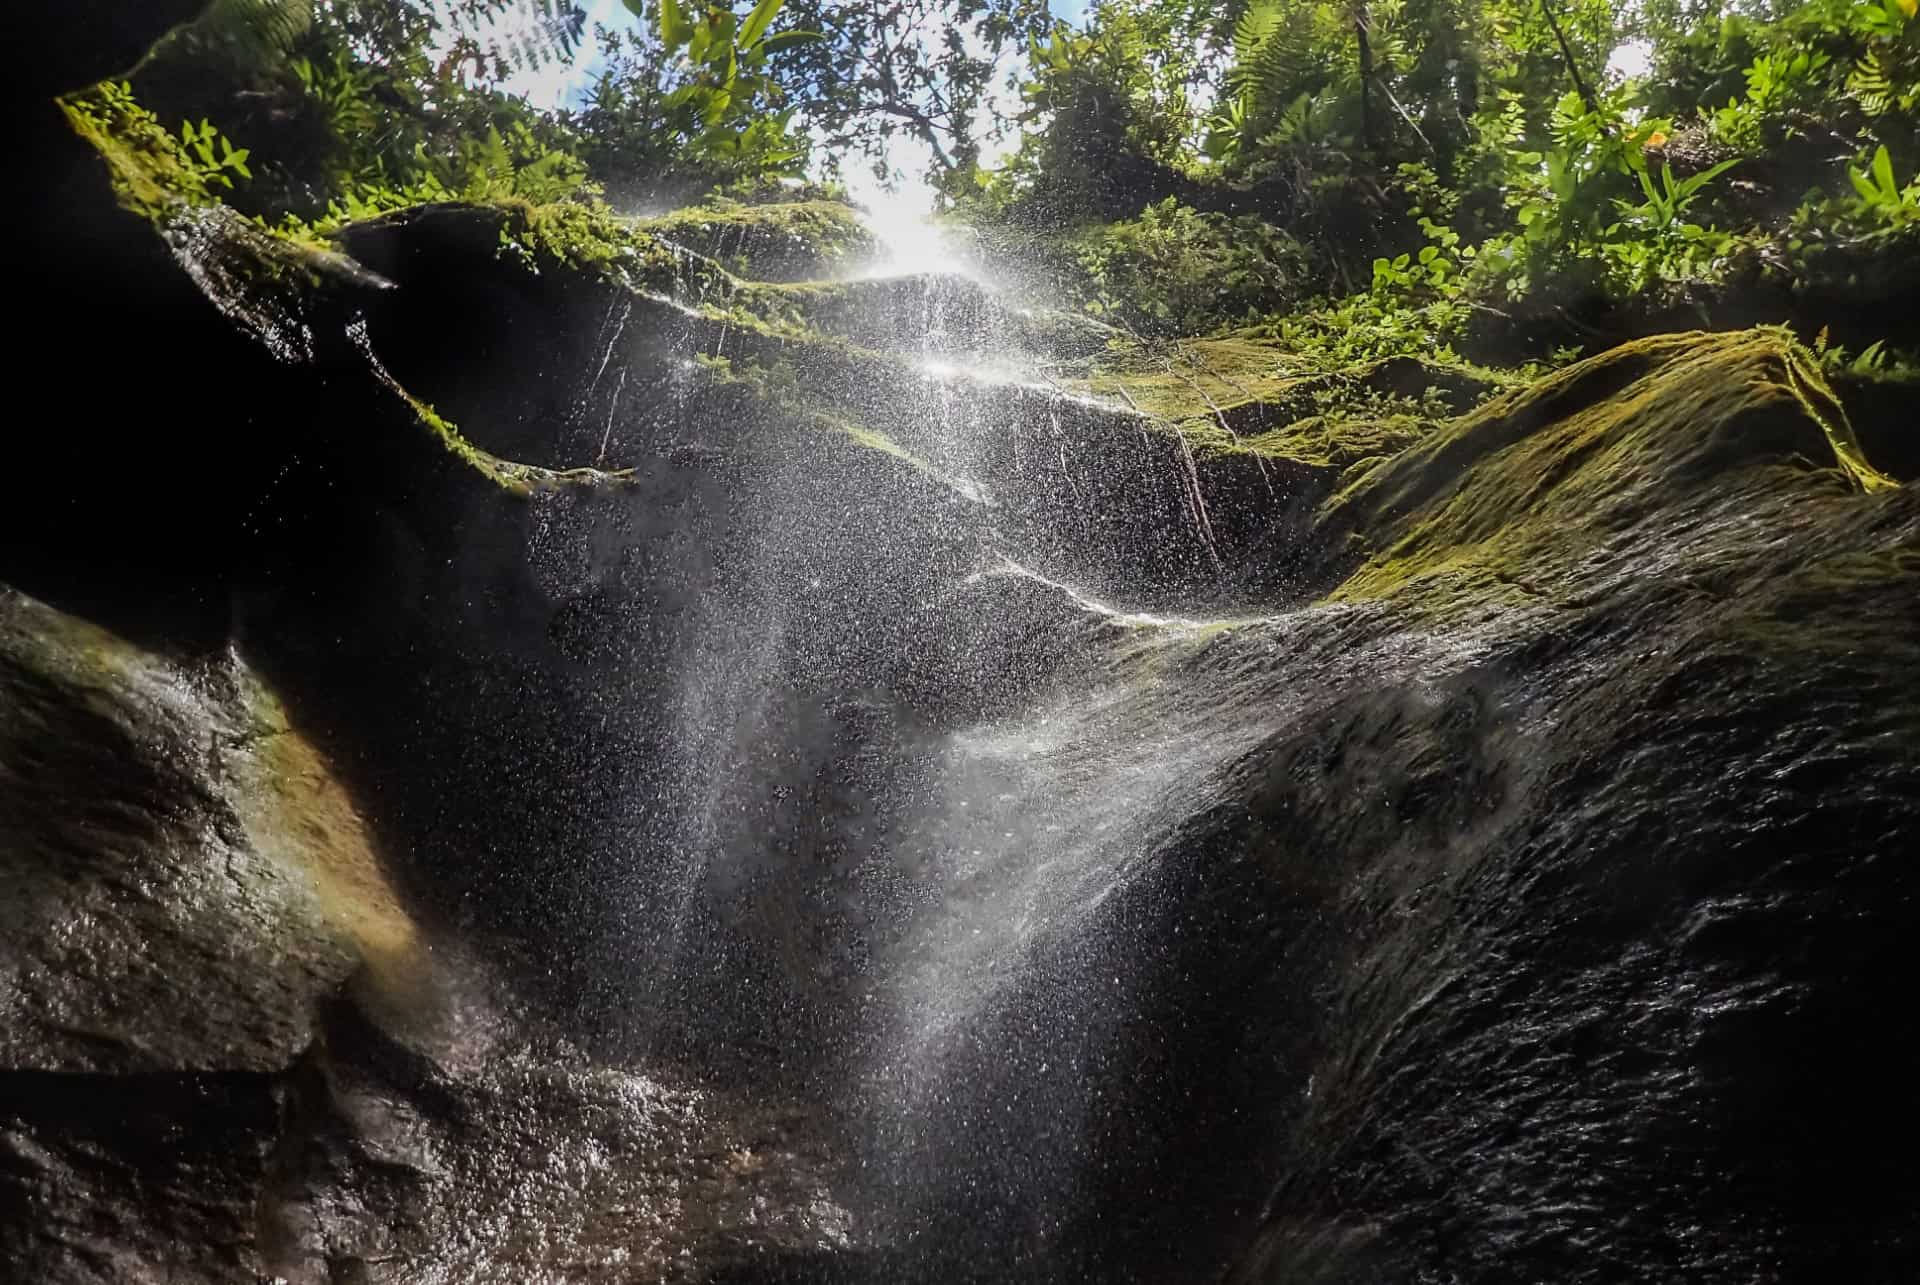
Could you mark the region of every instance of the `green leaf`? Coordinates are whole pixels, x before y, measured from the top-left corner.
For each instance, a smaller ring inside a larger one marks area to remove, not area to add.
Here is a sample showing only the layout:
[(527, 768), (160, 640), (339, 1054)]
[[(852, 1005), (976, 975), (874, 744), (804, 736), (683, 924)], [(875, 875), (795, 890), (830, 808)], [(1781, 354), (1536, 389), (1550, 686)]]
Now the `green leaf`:
[(1887, 147), (1883, 143), (1876, 150), (1873, 160), (1873, 175), (1880, 189), (1890, 201), (1897, 203), (1899, 188), (1894, 176), (1891, 160)]
[[(688, 44), (694, 36), (694, 24), (680, 0), (660, 0), (659, 21), (659, 33), (665, 47), (670, 51), (676, 50)], [(638, 0), (629, 0), (630, 6), (637, 6)]]
[(778, 33), (766, 38), (759, 46), (762, 51), (769, 54), (788, 48), (817, 42), (825, 39), (823, 33), (817, 31), (795, 30)]
[(1857, 167), (1849, 166), (1847, 171), (1849, 179), (1861, 199), (1871, 205), (1878, 205), (1881, 199), (1879, 191)]
[(751, 47), (759, 41), (782, 7), (784, 0), (758, 0), (740, 27), (737, 42), (743, 47)]

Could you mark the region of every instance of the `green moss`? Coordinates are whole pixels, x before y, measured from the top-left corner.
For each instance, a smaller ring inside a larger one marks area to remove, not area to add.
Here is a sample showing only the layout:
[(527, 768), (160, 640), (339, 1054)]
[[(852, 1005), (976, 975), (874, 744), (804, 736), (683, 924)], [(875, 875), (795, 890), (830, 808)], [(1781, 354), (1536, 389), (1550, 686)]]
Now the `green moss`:
[(1423, 436), (1432, 422), (1476, 404), (1513, 378), (1463, 365), (1397, 357), (1327, 371), (1271, 341), (1242, 336), (1160, 343), (1116, 343), (1067, 384), (1096, 397), (1112, 398), (1179, 431), (1197, 451), (1250, 453), (1340, 468), (1361, 458), (1398, 451)]
[(1865, 452), (1879, 469), (1902, 482), (1920, 479), (1920, 424), (1916, 424), (1911, 408), (1920, 400), (1920, 369), (1905, 367), (1876, 371), (1843, 370), (1828, 373), (1829, 384), (1847, 410), (1848, 417)]
[(824, 275), (877, 252), (878, 245), (856, 210), (839, 202), (818, 200), (751, 206), (724, 200), (637, 222), (636, 229), (658, 236), (714, 260), (739, 277), (773, 281), (791, 281)]
[(423, 945), (417, 926), (407, 913), (374, 848), (370, 828), (318, 749), (295, 729), (281, 702), (248, 672), (242, 670), (241, 697), (249, 723), (235, 770), (243, 786), (235, 803), (255, 849), (302, 876), (327, 924), (348, 939), (372, 972), (368, 980), (386, 990), (417, 985)]
[(119, 108), (117, 98), (80, 94), (61, 100), (60, 107), (73, 131), (98, 152), (107, 167), (114, 192), (123, 208), (155, 222), (188, 205), (204, 203), (209, 199), (205, 187), (187, 165), (178, 140), (147, 112)]
[(611, 282), (624, 288), (670, 297), (718, 291), (724, 297), (732, 293), (732, 279), (716, 264), (690, 254), (597, 204), (566, 202), (542, 205), (511, 202), (500, 205), (507, 218), (501, 232), (501, 246), (537, 271), (556, 265)]
[(736, 286), (731, 303), (760, 317), (787, 334), (832, 334), (866, 346), (882, 348), (916, 347), (931, 325), (939, 328), (943, 347), (956, 354), (972, 353), (1001, 362), (1017, 352), (1043, 363), (1081, 360), (1105, 347), (1116, 332), (1076, 313), (1009, 308), (994, 292), (967, 278), (933, 273), (835, 281), (743, 282)]
[[(1434, 422), (1411, 415), (1391, 416), (1379, 419), (1344, 418), (1326, 415), (1313, 415), (1241, 441), (1240, 449), (1270, 458), (1292, 460), (1311, 465), (1344, 470), (1366, 460), (1378, 461), (1405, 449), (1434, 431)], [(1217, 439), (1207, 444), (1218, 448)]]
[(489, 481), (512, 494), (528, 495), (538, 491), (570, 486), (598, 487), (631, 483), (632, 470), (609, 471), (583, 467), (560, 470), (544, 468), (503, 459), (476, 446), (431, 406), (407, 393), (396, 384), (396, 388), (414, 411), (420, 422), (431, 431), (446, 450)]
[(1579, 595), (1579, 559), (1662, 508), (1739, 484), (1759, 496), (1783, 478), (1801, 477), (1811, 461), (1825, 463), (1832, 492), (1855, 494), (1892, 485), (1866, 462), (1844, 416), (1805, 352), (1781, 331), (1670, 335), (1631, 343), (1505, 395), (1386, 462), (1353, 474), (1322, 512), (1327, 526), (1352, 531), (1367, 559), (1332, 595), (1347, 600), (1413, 595), (1431, 605), (1458, 604), (1462, 594), (1555, 599)]
[(1261, 341), (1232, 338), (1190, 340), (1174, 343), (1125, 342), (1094, 359), (1074, 383), (1091, 395), (1117, 397), (1143, 413), (1176, 425), (1213, 417), (1213, 407), (1257, 405), (1278, 397), (1301, 372), (1291, 368), (1286, 354)]
[(444, 450), (492, 484), (515, 496), (527, 496), (539, 491), (568, 486), (602, 487), (630, 484), (633, 476), (631, 470), (609, 471), (587, 468), (557, 470), (505, 460), (475, 445), (432, 406), (408, 391), (367, 351), (372, 373), (381, 384), (400, 397)]
[(734, 298), (735, 303), (780, 333), (799, 335), (828, 333), (844, 337), (855, 336), (868, 327), (877, 313), (899, 303), (898, 295), (901, 285), (918, 286), (910, 277), (881, 280), (840, 282), (822, 281), (785, 283), (743, 282)]

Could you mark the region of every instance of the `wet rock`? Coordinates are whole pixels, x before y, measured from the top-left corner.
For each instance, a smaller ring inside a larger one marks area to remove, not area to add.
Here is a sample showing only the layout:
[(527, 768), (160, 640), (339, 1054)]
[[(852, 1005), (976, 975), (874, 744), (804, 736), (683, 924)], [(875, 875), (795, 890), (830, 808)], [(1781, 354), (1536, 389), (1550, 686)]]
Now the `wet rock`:
[(247, 1263), (253, 1208), (280, 1110), (279, 1076), (316, 1040), (322, 1007), (357, 973), (366, 985), (405, 988), (417, 947), (414, 927), (395, 902), (351, 801), (266, 688), (238, 661), (176, 664), (8, 589), (0, 595), (0, 1005), (0, 1256), (26, 1280), (157, 1280), (169, 1259), (212, 1280)]
[(640, 222), (642, 228), (717, 261), (738, 275), (764, 281), (793, 281), (823, 278), (852, 267), (877, 253), (878, 243), (854, 209), (837, 201), (810, 200), (756, 205), (724, 201), (692, 207)]
[(354, 807), (258, 680), (237, 663), (181, 668), (10, 590), (0, 603), (0, 833), (4, 833), (0, 1062), (10, 1070), (53, 1072), (269, 1072), (284, 1068), (312, 1041), (317, 1005), (371, 956), (398, 964), (414, 947), (412, 927), (393, 900)]
[(258, 678), (237, 661), (175, 663), (9, 590), (0, 600), (0, 1017), (0, 1257), (34, 1282), (225, 1282), (237, 1279), (507, 1282), (570, 1280), (678, 1279), (733, 1257), (847, 1239), (850, 1225), (827, 1185), (831, 1170), (808, 1120), (550, 1050), (533, 1058), (480, 986), (432, 963), (375, 857), (356, 807)]
[[(874, 324), (825, 335), (754, 290), (704, 297), (712, 276), (637, 281), (627, 233), (543, 240), (522, 213), (451, 206), (353, 229), (354, 268), (256, 281), (238, 236), (209, 218), (132, 280), (185, 268), (199, 290), (154, 295), (150, 376), (207, 339), (274, 432), (225, 406), (163, 434), (103, 415), (136, 480), (56, 493), (36, 530), (75, 531), (51, 556), (0, 548), (73, 598), (123, 606), (119, 530), (89, 537), (57, 509), (120, 517), (200, 596), (191, 631), (144, 616), (184, 657), (166, 661), (14, 599), (0, 664), (5, 874), (30, 891), (12, 923), (0, 1246), (48, 1279), (530, 1280), (1297, 1281), (1907, 1279), (1915, 1274), (1913, 1056), (1896, 1037), (1913, 980), (1916, 691), (1920, 512), (1884, 416), (1857, 433), (1802, 351), (1773, 331), (1642, 340), (1523, 388), (1419, 363), (1296, 373), (1269, 344), (1214, 339), (1073, 389), (936, 366)], [(364, 871), (373, 834), (417, 914), (461, 946), (421, 975), (390, 965), (412, 939)], [(271, 673), (335, 765), (260, 713), (228, 637)], [(97, 439), (44, 434), (62, 465), (32, 476), (73, 477)], [(817, 291), (828, 315), (863, 291)]]

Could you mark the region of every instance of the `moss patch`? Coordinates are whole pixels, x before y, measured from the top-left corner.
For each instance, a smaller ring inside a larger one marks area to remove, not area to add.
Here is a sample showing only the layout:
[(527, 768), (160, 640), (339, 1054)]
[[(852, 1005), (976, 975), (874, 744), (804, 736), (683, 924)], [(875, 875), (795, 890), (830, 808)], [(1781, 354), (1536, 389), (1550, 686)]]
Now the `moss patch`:
[(767, 408), (779, 421), (794, 424), (810, 431), (848, 439), (861, 448), (891, 457), (929, 477), (941, 478), (934, 468), (885, 433), (821, 407), (817, 400), (806, 396), (793, 369), (782, 363), (767, 365), (733, 363), (725, 359), (708, 357), (699, 360), (703, 380), (710, 391), (730, 391), (745, 395)]
[(629, 470), (607, 471), (591, 468), (551, 469), (505, 459), (475, 445), (455, 425), (432, 406), (406, 389), (382, 364), (362, 331), (354, 337), (374, 379), (408, 406), (419, 423), (449, 455), (499, 489), (516, 496), (526, 496), (542, 490), (571, 486), (596, 487), (627, 484), (633, 476)]
[(252, 844), (262, 853), (303, 874), (325, 921), (344, 934), (384, 987), (410, 989), (421, 983), (422, 943), (416, 925), (407, 914), (374, 851), (369, 830), (361, 814), (314, 745), (294, 730), (281, 703), (261, 686), (250, 684), (245, 693), (253, 725), (249, 732), (249, 752), (241, 766), (242, 791), (236, 806)]
[(877, 252), (878, 244), (852, 207), (833, 201), (814, 200), (768, 205), (746, 205), (724, 200), (637, 222), (636, 227), (712, 259), (737, 276), (768, 281), (794, 281), (829, 275)]
[(1841, 409), (1804, 350), (1782, 332), (1764, 330), (1715, 335), (1698, 333), (1663, 336), (1628, 344), (1496, 400), (1388, 461), (1354, 476), (1322, 511), (1325, 524), (1354, 533), (1367, 559), (1332, 595), (1337, 599), (1365, 599), (1409, 592), (1430, 602), (1484, 589), (1507, 595), (1556, 597), (1579, 594), (1577, 563), (1601, 545), (1694, 494), (1726, 494), (1741, 485), (1759, 499), (1777, 489), (1769, 484), (1822, 468), (1837, 493), (1879, 490), (1894, 484), (1867, 463)]
[(73, 131), (97, 151), (107, 167), (115, 194), (124, 209), (154, 221), (188, 204), (206, 201), (205, 190), (183, 163), (178, 140), (144, 112), (130, 122), (120, 113), (84, 94), (63, 99), (59, 105)]
[(1114, 344), (1066, 383), (1093, 396), (1113, 398), (1178, 430), (1197, 450), (1251, 453), (1339, 467), (1367, 457), (1394, 452), (1423, 436), (1431, 422), (1474, 406), (1512, 381), (1511, 377), (1471, 367), (1396, 357), (1333, 371), (1319, 369), (1273, 342), (1248, 337)]
[(0, 1034), (0, 1063), (51, 1070), (281, 1069), (312, 1042), (319, 1007), (357, 973), (401, 994), (423, 981), (424, 944), (389, 880), (359, 813), (319, 752), (295, 731), (263, 682), (236, 656), (171, 659), (0, 586), (0, 834), (0, 884), (8, 888), (0, 919), (9, 950), (0, 967), (7, 1010)]
[(597, 205), (567, 202), (537, 206), (514, 203), (501, 206), (504, 217), (500, 233), (502, 247), (519, 255), (535, 272), (557, 265), (631, 289), (674, 298), (732, 295), (734, 284), (730, 275), (711, 259), (695, 254)]

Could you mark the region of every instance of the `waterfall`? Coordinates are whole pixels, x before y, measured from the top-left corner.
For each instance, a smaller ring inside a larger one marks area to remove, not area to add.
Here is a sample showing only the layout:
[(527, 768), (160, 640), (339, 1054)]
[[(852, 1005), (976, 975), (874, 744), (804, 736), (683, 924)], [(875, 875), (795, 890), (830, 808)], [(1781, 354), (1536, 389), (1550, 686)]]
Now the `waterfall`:
[[(666, 649), (637, 648), (635, 684), (661, 725), (627, 773), (630, 853), (622, 902), (629, 953), (626, 1015), (642, 1052), (807, 1079), (848, 1140), (850, 1225), (856, 1241), (900, 1255), (890, 1269), (934, 1285), (961, 1279), (1045, 1279), (1084, 1268), (1087, 1188), (1109, 1180), (1087, 1168), (1126, 1112), (1142, 974), (1164, 954), (1137, 935), (1172, 912), (1156, 902), (1157, 861), (1184, 822), (1221, 798), (1222, 772), (1271, 726), (1252, 705), (1230, 717), (1163, 680), (1183, 667), (1273, 647), (1273, 622), (1254, 616), (1219, 619), (1142, 598), (1116, 606), (1072, 583), (1070, 568), (1096, 556), (1047, 524), (1050, 507), (1078, 505), (1058, 394), (1027, 371), (1019, 322), (928, 228), (902, 239), (898, 225), (874, 229), (888, 255), (851, 279), (918, 368), (913, 381), (886, 388), (899, 438), (955, 486), (943, 509), (911, 515), (856, 476), (825, 485), (804, 436), (733, 439), (725, 483), (684, 503), (675, 563)], [(628, 370), (602, 353), (585, 395), (617, 458), (629, 434), (605, 399)], [(640, 413), (677, 435), (725, 435), (673, 381), (670, 406)], [(599, 329), (611, 352), (623, 318), (612, 312)], [(695, 348), (667, 354), (673, 369), (689, 369)], [(972, 479), (1000, 463), (992, 489)], [(655, 617), (628, 625), (662, 633)]]

